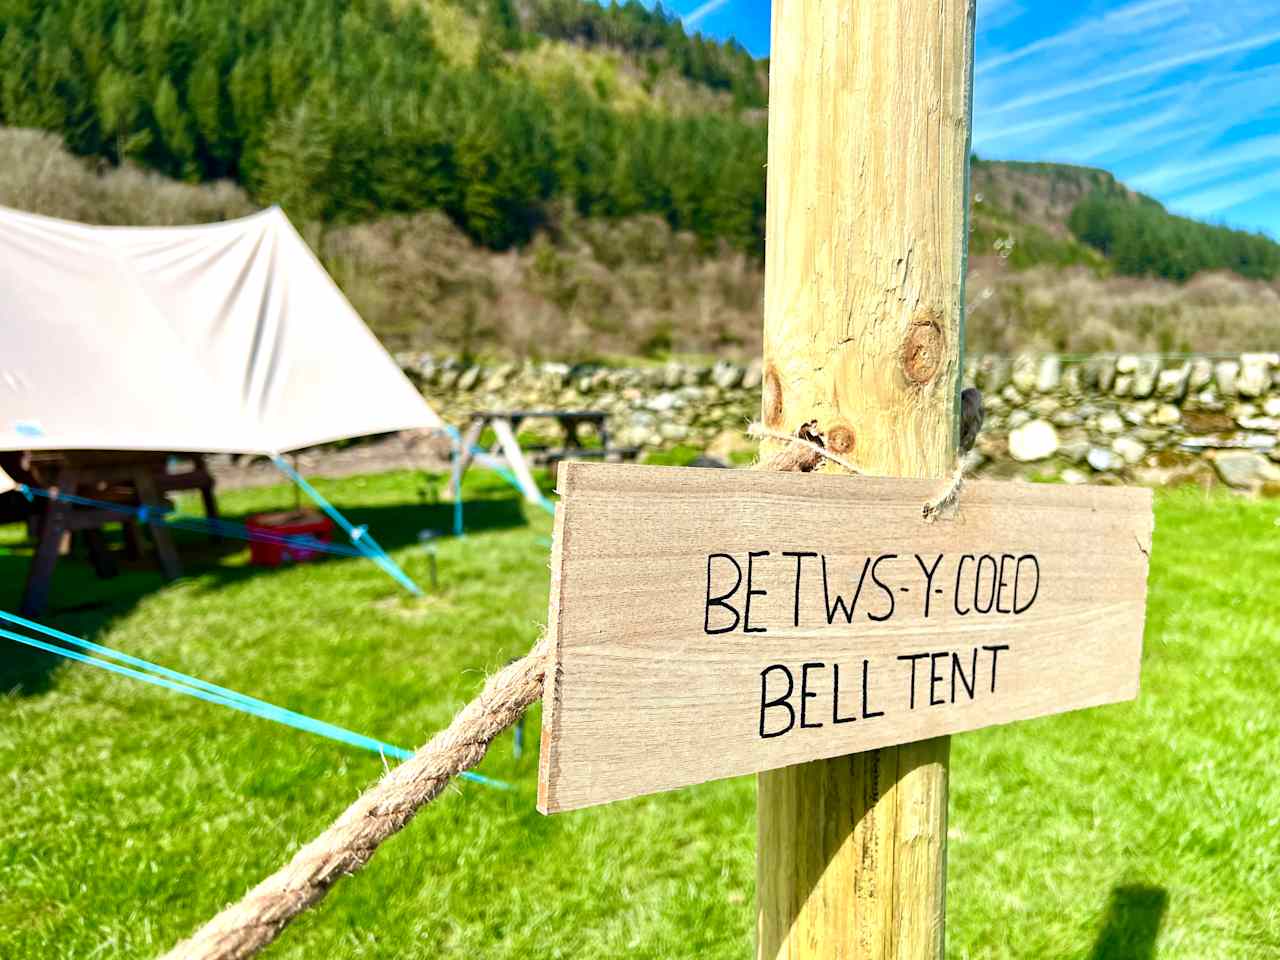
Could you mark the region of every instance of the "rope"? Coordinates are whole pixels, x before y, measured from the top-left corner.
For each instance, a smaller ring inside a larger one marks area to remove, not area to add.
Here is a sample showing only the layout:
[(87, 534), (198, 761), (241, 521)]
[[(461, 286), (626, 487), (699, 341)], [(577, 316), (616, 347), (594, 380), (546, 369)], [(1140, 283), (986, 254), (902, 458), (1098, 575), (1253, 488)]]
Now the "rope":
[[(23, 645), (188, 696), (378, 754), (383, 757), (405, 760), (413, 756), (411, 751), (281, 707), (84, 639), (1, 610), (0, 620), (99, 656), (91, 656), (0, 627), (0, 636)], [(476, 774), (465, 774), (468, 779), (502, 788), (509, 788), (509, 784)]]
[(922, 517), (928, 522), (934, 522), (946, 510), (950, 509), (958, 500), (963, 485), (966, 468), (962, 459), (954, 470), (947, 487), (940, 495), (925, 503), (922, 509)]
[(529, 654), (490, 677), (481, 694), (456, 714), (450, 725), (410, 758), (361, 795), (329, 828), (300, 850), (292, 860), (163, 956), (162, 960), (246, 960), (275, 940), (293, 918), (320, 901), (338, 880), (361, 869), (370, 860), (380, 844), (408, 824), (418, 810), (438, 796), (450, 779), (480, 762), (494, 738), (516, 722), (530, 705), (541, 699), (548, 649), (542, 640)]
[[(803, 424), (794, 435), (773, 430), (758, 422), (752, 422), (747, 429), (748, 435), (755, 439), (771, 439), (786, 443), (785, 447), (768, 461), (758, 465), (758, 469), (786, 472), (811, 472), (825, 459), (854, 475), (861, 475), (862, 471), (852, 463), (827, 449), (814, 422)], [(960, 457), (944, 489), (922, 506), (922, 517), (927, 522), (934, 522), (945, 512), (956, 504), (963, 487), (966, 465), (962, 455), (973, 447), (985, 416), (980, 392), (974, 388), (966, 388), (961, 395), (960, 428)]]
[(772, 439), (790, 444), (761, 468), (785, 472), (810, 472), (822, 458), (841, 467), (851, 474), (860, 476), (861, 472), (853, 463), (832, 452), (817, 441), (802, 435), (808, 425), (802, 427), (795, 435), (772, 430), (759, 422), (752, 422), (748, 428), (747, 434), (754, 439)]
[(958, 460), (947, 487), (940, 495), (927, 502), (922, 509), (923, 519), (927, 522), (934, 522), (946, 511), (952, 508), (957, 502), (963, 486), (966, 469), (965, 455), (973, 449), (985, 418), (985, 409), (980, 391), (972, 386), (962, 390), (960, 397), (960, 426)]
[(134, 519), (139, 523), (165, 526), (189, 531), (202, 532), (253, 542), (260, 542), (346, 557), (370, 559), (415, 596), (423, 596), (422, 591), (385, 552), (363, 526), (354, 526), (298, 474), (277, 457), (275, 463), (316, 501), (323, 511), (343, 529), (352, 541), (352, 546), (325, 542), (306, 534), (287, 535), (259, 529), (251, 529), (242, 524), (217, 518), (184, 517), (173, 515), (170, 508), (145, 504), (137, 506), (93, 499), (53, 489), (42, 489), (22, 484), (17, 487), (30, 502), (34, 496), (88, 507)]
[(295, 485), (307, 494), (327, 516), (346, 532), (354, 546), (406, 589), (415, 597), (423, 597), (423, 591), (390, 557), (367, 530), (365, 526), (354, 526), (296, 470), (281, 456), (276, 455), (271, 458), (277, 468), (293, 481)]
[(17, 489), (29, 500), (35, 497), (79, 505), (132, 518), (143, 524), (159, 524), (192, 532), (207, 533), (248, 541), (274, 544), (347, 557), (365, 557), (366, 553), (350, 546), (326, 542), (306, 534), (288, 535), (260, 529), (252, 529), (243, 524), (219, 518), (190, 517), (173, 514), (168, 507), (122, 504), (75, 495), (58, 490), (37, 488), (21, 483)]
[[(490, 678), (479, 697), (467, 704), (446, 728), (409, 759), (368, 790), (325, 831), (296, 854), (289, 863), (254, 887), (237, 903), (224, 909), (191, 937), (175, 946), (160, 960), (247, 960), (271, 943), (296, 916), (320, 901), (340, 877), (354, 873), (367, 864), (381, 843), (406, 826), (418, 810), (436, 798), (450, 780), (481, 761), (493, 739), (521, 719), (526, 709), (542, 697), (548, 653), (544, 638), (531, 652)], [(753, 437), (784, 440), (788, 447), (758, 469), (811, 470), (824, 458), (857, 475), (860, 470), (809, 437), (779, 434), (753, 422), (748, 431)], [(953, 498), (958, 491), (958, 481), (940, 499)]]

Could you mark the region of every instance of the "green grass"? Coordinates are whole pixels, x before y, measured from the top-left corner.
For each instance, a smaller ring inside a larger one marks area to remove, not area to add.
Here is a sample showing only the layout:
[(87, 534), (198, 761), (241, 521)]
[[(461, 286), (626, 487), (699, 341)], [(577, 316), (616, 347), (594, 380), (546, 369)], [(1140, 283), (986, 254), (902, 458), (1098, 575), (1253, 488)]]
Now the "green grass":
[[(948, 953), (951, 958), (1263, 958), (1280, 954), (1280, 727), (1275, 706), (1280, 635), (1273, 610), (1280, 593), (1280, 505), (1176, 492), (1159, 497), (1142, 697), (1138, 702), (967, 734), (954, 741), (948, 903)], [(0, 958), (147, 957), (159, 952), (276, 866), (332, 819), (382, 769), (379, 758), (82, 666), (3, 647), (0, 703)], [(266, 953), (277, 958), (749, 957), (753, 946), (754, 783), (746, 777), (548, 819), (535, 813), (537, 708), (528, 719), (529, 751), (516, 761), (508, 734), (480, 769), (518, 784), (510, 794), (467, 783), (446, 794)], [(185, 541), (189, 578), (167, 587), (145, 567), (99, 582), (78, 562), (61, 565), (54, 588), (55, 626), (401, 745), (418, 745), (478, 690), (484, 675), (531, 646), (546, 615), (548, 518), (513, 501), (497, 480), (474, 473), (467, 538), (440, 540), (440, 589), (415, 601), (367, 562), (338, 560), (274, 572), (247, 567), (243, 550)], [(420, 583), (428, 579), (417, 530), (448, 527), (448, 508), (425, 504), (421, 477), (402, 473), (319, 484), (323, 492), (371, 529)], [(25, 562), (18, 528), (0, 528), (0, 608), (15, 609)], [(273, 489), (225, 493), (223, 505), (231, 515), (290, 504), (291, 493)]]

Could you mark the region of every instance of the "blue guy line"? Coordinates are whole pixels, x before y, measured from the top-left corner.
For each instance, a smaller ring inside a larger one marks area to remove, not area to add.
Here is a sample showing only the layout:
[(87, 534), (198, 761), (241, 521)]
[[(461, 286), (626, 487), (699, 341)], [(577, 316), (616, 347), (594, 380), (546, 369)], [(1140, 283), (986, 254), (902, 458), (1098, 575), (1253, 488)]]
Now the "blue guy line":
[(308, 535), (286, 535), (260, 529), (251, 529), (243, 524), (218, 518), (187, 517), (174, 514), (168, 508), (153, 506), (136, 506), (92, 499), (72, 494), (31, 487), (22, 483), (17, 488), (30, 501), (37, 497), (91, 507), (102, 511), (135, 518), (139, 523), (160, 524), (173, 528), (202, 533), (206, 532), (251, 541), (263, 542), (347, 557), (366, 557), (365, 553), (352, 546), (322, 541)]
[[(461, 477), (458, 477), (458, 489), (454, 497), (453, 508), (453, 533), (456, 538), (464, 536), (463, 502), (461, 492)], [(451, 446), (451, 474), (457, 471), (460, 458), (460, 451), (459, 444), (456, 440)], [(456, 439), (457, 433), (453, 428), (448, 428)]]
[[(513, 472), (500, 466), (494, 466), (493, 470), (497, 473), (511, 486), (523, 494), (523, 490)], [(537, 505), (551, 516), (555, 516), (555, 505), (546, 497), (540, 494)], [(451, 425), (445, 424), (444, 429), (456, 444), (461, 446), (463, 438), (458, 430)], [(471, 445), (470, 452), (474, 455), (488, 456), (488, 452), (477, 445)], [(460, 509), (455, 506), (455, 525), (459, 522)]]
[(248, 540), (268, 543), (351, 558), (361, 558), (366, 555), (356, 548), (342, 544), (326, 542), (309, 535), (284, 535), (265, 530), (251, 529), (229, 521), (217, 521), (206, 518), (171, 516), (164, 521), (166, 526), (196, 532), (206, 532)]
[[(0, 636), (37, 649), (218, 705), (399, 760), (407, 760), (414, 754), (410, 751), (266, 702), (37, 623), (1, 610), (0, 619), (110, 659), (104, 660), (0, 628)], [(511, 784), (465, 770), (461, 775), (465, 779), (503, 789), (511, 789)]]
[(350, 538), (354, 546), (361, 551), (414, 596), (421, 597), (423, 592), (386, 553), (364, 526), (355, 527), (282, 457), (275, 454), (272, 458), (274, 464), (309, 496)]

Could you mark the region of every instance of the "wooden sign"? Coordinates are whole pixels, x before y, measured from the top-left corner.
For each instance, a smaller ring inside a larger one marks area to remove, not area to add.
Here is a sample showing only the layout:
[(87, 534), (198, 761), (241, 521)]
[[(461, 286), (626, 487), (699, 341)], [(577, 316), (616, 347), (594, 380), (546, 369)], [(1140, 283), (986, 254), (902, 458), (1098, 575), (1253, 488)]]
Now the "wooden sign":
[(555, 660), (545, 691), (539, 795), (542, 812), (557, 812), (761, 770), (1133, 698), (1138, 692), (1149, 552), (1153, 527), (1149, 489), (978, 482), (966, 483), (954, 516), (931, 524), (921, 519), (922, 504), (937, 493), (940, 481), (565, 462), (560, 468), (549, 621)]

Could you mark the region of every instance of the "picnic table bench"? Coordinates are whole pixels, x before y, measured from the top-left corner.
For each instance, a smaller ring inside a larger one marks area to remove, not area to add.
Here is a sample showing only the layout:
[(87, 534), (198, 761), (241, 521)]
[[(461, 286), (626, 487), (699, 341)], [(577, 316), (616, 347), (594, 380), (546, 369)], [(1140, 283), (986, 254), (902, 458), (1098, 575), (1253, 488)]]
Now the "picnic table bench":
[[(535, 503), (544, 499), (530, 472), (530, 464), (548, 466), (553, 476), (559, 462), (569, 459), (600, 459), (610, 461), (636, 460), (640, 448), (613, 446), (610, 441), (607, 412), (591, 410), (534, 410), (478, 411), (471, 414), (469, 425), (463, 434), (460, 452), (454, 463), (450, 485), (451, 496), (460, 499), (462, 478), (472, 462), (481, 462), (483, 466), (511, 470), (527, 500)], [(563, 444), (557, 447), (545, 446), (521, 447), (516, 437), (521, 425), (532, 418), (556, 422), (563, 436)], [(598, 447), (584, 447), (578, 430), (584, 425), (591, 426), (600, 442)], [(494, 432), (495, 442), (487, 452), (480, 450), (479, 443), (486, 427)]]
[[(106, 544), (103, 528), (110, 523), (122, 523), (127, 555), (134, 560), (143, 554), (139, 519), (132, 509), (113, 510), (109, 504), (119, 504), (122, 508), (155, 507), (158, 515), (170, 506), (165, 494), (179, 490), (199, 490), (207, 517), (218, 517), (213, 480), (200, 455), (117, 451), (35, 451), (8, 458), (4, 468), (15, 480), (39, 488), (56, 490), (99, 501), (107, 506), (87, 506), (53, 498), (34, 501), (28, 522), (36, 548), (29, 570), (21, 607), (21, 615), (35, 619), (44, 610), (59, 556), (69, 548), (71, 536), (79, 532), (88, 549), (90, 560), (99, 577), (112, 577), (119, 572)], [(181, 576), (181, 566), (168, 528), (161, 522), (147, 523), (162, 573), (171, 580)], [(189, 461), (190, 469), (180, 471), (169, 470), (174, 457)]]

